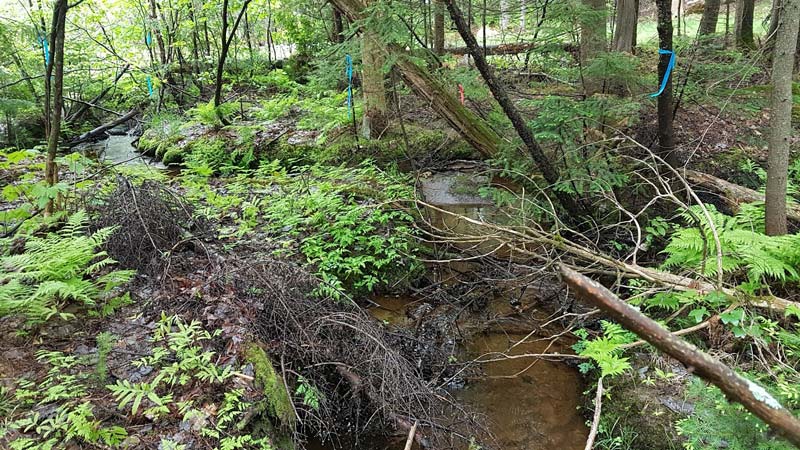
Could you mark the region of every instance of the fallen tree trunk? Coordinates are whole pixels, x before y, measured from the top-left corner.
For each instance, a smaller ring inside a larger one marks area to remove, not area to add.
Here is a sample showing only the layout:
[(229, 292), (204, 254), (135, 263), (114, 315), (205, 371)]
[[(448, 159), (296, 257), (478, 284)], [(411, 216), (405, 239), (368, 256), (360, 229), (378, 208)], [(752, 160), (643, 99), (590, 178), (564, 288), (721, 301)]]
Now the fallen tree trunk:
[(98, 138), (106, 131), (124, 123), (134, 118), (139, 112), (137, 108), (133, 109), (123, 116), (118, 118), (113, 121), (100, 126), (74, 139), (67, 144), (68, 147), (73, 147), (85, 142), (87, 142)]
[(709, 381), (721, 389), (728, 398), (741, 404), (749, 411), (763, 420), (796, 446), (800, 447), (800, 421), (787, 410), (762, 387), (742, 377), (726, 365), (679, 338), (642, 313), (618, 298), (605, 287), (562, 264), (560, 268), (565, 282), (575, 293), (578, 298), (600, 308), (621, 324), (655, 347), (684, 364), (688, 370)]
[[(737, 213), (742, 203), (765, 202), (765, 195), (757, 191), (738, 185), (708, 174), (691, 170), (686, 170), (684, 176), (690, 183), (718, 194), (720, 199), (728, 209), (733, 213)], [(790, 203), (787, 207), (787, 218), (800, 222), (800, 205)]]
[[(491, 45), (485, 47), (485, 56), (505, 55), (512, 55), (525, 53), (538, 47), (536, 46), (543, 47), (543, 43), (525, 42), (523, 43), (515, 43)], [(457, 47), (445, 48), (443, 52), (459, 56), (461, 56), (469, 54), (469, 48), (465, 46), (463, 47)], [(577, 51), (576, 46), (570, 43), (565, 43), (559, 46), (561, 48), (565, 51), (572, 53)], [(481, 50), (484, 50), (484, 49), (481, 45)]]
[[(502, 44), (486, 46), (485, 48), (485, 55), (507, 55), (523, 53), (536, 47), (536, 44), (532, 42), (528, 43), (522, 43)], [(470, 53), (469, 47), (460, 47), (446, 48), (444, 51), (451, 54), (458, 55), (466, 55)]]
[[(379, 41), (374, 44), (384, 51), (387, 60), (395, 61), (395, 65), (407, 85), (418, 95), (427, 100), (431, 108), (443, 118), (474, 148), (484, 156), (490, 157), (496, 154), (502, 141), (500, 137), (482, 120), (475, 113), (463, 106), (453, 93), (457, 90), (443, 86), (434, 76), (411, 60), (410, 55), (403, 48), (392, 44), (388, 45)], [(353, 22), (365, 19), (366, 4), (361, 0), (332, 0), (333, 5)], [(364, 39), (376, 39), (367, 35)]]

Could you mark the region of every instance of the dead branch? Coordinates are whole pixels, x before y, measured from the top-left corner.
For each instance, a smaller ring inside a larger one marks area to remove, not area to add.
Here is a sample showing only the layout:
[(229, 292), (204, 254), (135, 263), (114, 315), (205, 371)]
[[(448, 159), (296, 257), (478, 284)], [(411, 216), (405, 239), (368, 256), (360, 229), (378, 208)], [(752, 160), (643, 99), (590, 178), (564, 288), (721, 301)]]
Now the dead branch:
[(585, 450), (592, 450), (598, 432), (601, 414), (603, 391), (603, 378), (599, 377), (597, 384), (597, 391), (595, 399), (595, 408), (593, 416), (593, 419), (588, 438), (586, 443)]
[(676, 336), (642, 313), (621, 300), (606, 288), (565, 265), (561, 264), (560, 269), (564, 281), (575, 293), (578, 298), (602, 309), (614, 319), (652, 345), (685, 365), (689, 372), (693, 372), (720, 388), (728, 398), (741, 404), (749, 411), (759, 417), (796, 446), (800, 446), (800, 422), (762, 387), (740, 376), (729, 367)]
[(100, 137), (108, 130), (131, 120), (139, 113), (138, 109), (134, 108), (125, 115), (98, 127), (74, 139), (67, 144), (68, 147), (74, 147), (80, 144)]

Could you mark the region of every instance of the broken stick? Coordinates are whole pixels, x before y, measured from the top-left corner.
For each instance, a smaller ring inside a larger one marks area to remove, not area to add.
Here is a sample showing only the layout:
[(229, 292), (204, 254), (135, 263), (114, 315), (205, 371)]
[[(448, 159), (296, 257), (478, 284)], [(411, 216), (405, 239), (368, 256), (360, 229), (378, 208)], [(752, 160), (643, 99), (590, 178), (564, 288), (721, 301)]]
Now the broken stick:
[(800, 447), (800, 422), (761, 386), (742, 377), (729, 367), (676, 336), (642, 313), (621, 300), (602, 285), (561, 264), (560, 269), (564, 281), (575, 293), (578, 298), (600, 308), (621, 324), (663, 352), (683, 363), (688, 370), (709, 381), (721, 389), (729, 399), (742, 404), (746, 409), (760, 418), (796, 446)]

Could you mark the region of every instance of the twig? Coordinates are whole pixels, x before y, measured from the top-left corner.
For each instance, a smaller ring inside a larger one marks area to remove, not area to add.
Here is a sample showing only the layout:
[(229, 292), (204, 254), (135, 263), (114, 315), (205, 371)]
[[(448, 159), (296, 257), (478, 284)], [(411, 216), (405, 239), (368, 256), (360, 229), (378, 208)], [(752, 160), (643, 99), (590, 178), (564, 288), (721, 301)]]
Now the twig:
[(597, 391), (595, 399), (595, 406), (592, 425), (591, 426), (590, 432), (586, 442), (585, 450), (592, 450), (598, 431), (601, 413), (603, 390), (603, 378), (599, 377), (597, 384)]
[(404, 450), (411, 450), (414, 439), (418, 425), (419, 422), (416, 419), (415, 421), (409, 432), (405, 445)]

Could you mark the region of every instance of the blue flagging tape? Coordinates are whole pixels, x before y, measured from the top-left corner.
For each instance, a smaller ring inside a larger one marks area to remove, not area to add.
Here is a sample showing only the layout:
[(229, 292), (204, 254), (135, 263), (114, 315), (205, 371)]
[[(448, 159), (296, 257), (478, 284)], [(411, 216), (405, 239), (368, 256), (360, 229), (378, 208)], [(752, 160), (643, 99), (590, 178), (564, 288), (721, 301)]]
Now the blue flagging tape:
[(660, 87), (659, 91), (650, 95), (650, 97), (657, 97), (661, 95), (664, 91), (666, 87), (668, 81), (676, 62), (676, 56), (673, 51), (667, 50), (659, 49), (659, 54), (664, 55), (668, 54), (671, 55), (669, 63), (666, 72), (662, 81)]
[(45, 63), (46, 67), (50, 62), (50, 56), (49, 45), (47, 39), (41, 36), (39, 36), (39, 40), (41, 45), (42, 45), (43, 56)]
[(348, 81), (347, 96), (348, 118), (351, 118), (351, 114), (353, 113), (352, 88), (353, 67), (351, 55), (347, 54), (345, 58), (346, 68), (346, 74)]
[(152, 42), (152, 35), (150, 31), (148, 30), (145, 36), (145, 41), (148, 48), (151, 46)]
[(153, 97), (154, 93), (152, 78), (149, 76), (147, 76), (146, 80), (150, 97)]

